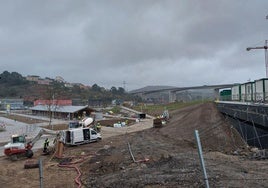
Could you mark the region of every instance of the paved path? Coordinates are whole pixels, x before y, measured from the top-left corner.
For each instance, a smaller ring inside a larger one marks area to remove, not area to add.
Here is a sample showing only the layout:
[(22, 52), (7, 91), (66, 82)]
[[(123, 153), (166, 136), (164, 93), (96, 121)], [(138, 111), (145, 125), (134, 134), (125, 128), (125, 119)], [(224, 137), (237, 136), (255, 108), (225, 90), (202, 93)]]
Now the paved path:
[[(131, 109), (121, 105), (120, 108), (126, 110), (137, 114), (141, 114), (142, 112), (137, 111), (133, 109)], [(146, 114), (146, 117), (148, 117), (152, 119), (156, 118), (155, 117), (148, 114)]]
[(108, 127), (102, 126), (101, 130), (101, 134), (103, 139), (110, 138), (108, 137), (120, 135), (128, 133), (140, 131), (145, 129), (152, 128), (153, 126), (153, 120), (151, 119), (144, 119), (139, 122), (137, 122), (133, 125), (124, 127), (116, 128), (112, 127)]
[[(10, 141), (11, 135), (18, 134), (26, 134), (28, 139), (33, 138), (38, 134), (41, 129), (41, 125), (42, 126), (48, 125), (48, 122), (39, 123), (33, 124), (29, 124), (9, 119), (4, 117), (0, 117), (0, 122), (4, 122), (6, 125), (6, 131), (4, 131), (0, 132), (0, 143), (5, 143)], [(42, 136), (44, 137), (39, 139), (35, 144), (33, 148), (33, 150), (38, 149), (43, 147), (44, 138), (48, 137), (50, 141), (50, 143), (53, 143), (53, 136)], [(37, 119), (48, 120), (48, 118), (25, 115), (19, 114), (19, 115), (33, 118)], [(68, 123), (65, 121), (54, 119), (51, 124)], [(0, 156), (2, 156), (4, 155), (3, 150), (4, 152), (4, 146), (0, 146)]]

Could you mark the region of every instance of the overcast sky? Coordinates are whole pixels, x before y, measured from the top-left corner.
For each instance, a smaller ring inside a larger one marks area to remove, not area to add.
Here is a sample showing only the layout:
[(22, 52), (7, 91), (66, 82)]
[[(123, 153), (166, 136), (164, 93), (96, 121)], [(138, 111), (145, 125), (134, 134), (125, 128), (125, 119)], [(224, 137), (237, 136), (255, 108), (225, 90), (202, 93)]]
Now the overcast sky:
[(31, 75), (54, 78), (61, 75), (67, 82), (89, 85), (97, 84), (108, 89), (112, 87), (123, 87), (123, 81), (127, 91), (151, 85), (165, 85), (178, 87), (233, 83), (241, 83), (266, 77), (264, 50), (245, 51), (247, 47), (263, 46), (268, 38), (268, 0), (175, 0), (171, 1), (165, 0), (65, 0), (7, 0), (0, 0), (0, 71), (18, 72), (24, 76)]

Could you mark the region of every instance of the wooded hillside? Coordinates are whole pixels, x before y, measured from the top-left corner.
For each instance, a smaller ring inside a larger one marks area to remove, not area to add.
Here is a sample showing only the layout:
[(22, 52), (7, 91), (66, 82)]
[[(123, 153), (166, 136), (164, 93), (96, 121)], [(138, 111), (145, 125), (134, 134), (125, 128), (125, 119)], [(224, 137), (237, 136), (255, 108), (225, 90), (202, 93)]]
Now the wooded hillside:
[(120, 87), (118, 88), (114, 87), (114, 86), (110, 89), (106, 89), (95, 84), (91, 87), (85, 88), (79, 87), (77, 84), (72, 87), (66, 87), (64, 83), (58, 82), (53, 80), (51, 84), (47, 85), (41, 85), (36, 82), (25, 80), (27, 79), (17, 72), (11, 72), (5, 71), (0, 74), (0, 98), (22, 98), (26, 101), (33, 101), (39, 99), (52, 99), (52, 97), (55, 99), (74, 99), (82, 103), (86, 103), (90, 100), (97, 101), (101, 101), (106, 103), (110, 103), (113, 99), (126, 100), (141, 100), (138, 98), (133, 96), (126, 93), (124, 89)]

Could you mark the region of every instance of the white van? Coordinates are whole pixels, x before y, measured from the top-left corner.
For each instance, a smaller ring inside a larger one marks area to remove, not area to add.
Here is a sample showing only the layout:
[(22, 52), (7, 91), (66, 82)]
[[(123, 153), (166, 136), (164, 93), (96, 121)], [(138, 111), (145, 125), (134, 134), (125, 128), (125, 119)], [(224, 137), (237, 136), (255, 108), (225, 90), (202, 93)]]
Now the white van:
[(77, 145), (89, 143), (94, 142), (101, 140), (101, 136), (99, 132), (98, 134), (94, 129), (87, 127), (85, 128), (81, 128), (66, 130), (62, 131), (62, 140), (64, 144), (69, 145)]

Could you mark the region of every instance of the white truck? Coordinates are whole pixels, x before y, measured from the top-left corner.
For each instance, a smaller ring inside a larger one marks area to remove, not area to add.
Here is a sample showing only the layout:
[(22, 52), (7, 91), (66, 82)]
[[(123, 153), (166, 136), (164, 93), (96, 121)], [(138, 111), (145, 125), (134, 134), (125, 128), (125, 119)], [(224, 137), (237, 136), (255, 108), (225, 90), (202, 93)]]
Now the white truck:
[(94, 119), (90, 117), (87, 117), (85, 118), (80, 121), (73, 121), (69, 122), (68, 128), (70, 129), (74, 129), (78, 128), (87, 127), (91, 125), (94, 121)]
[(98, 141), (102, 139), (100, 133), (97, 133), (94, 129), (87, 127), (83, 128), (80, 128), (72, 129), (61, 131), (61, 138), (62, 142), (66, 145), (77, 145), (89, 143)]
[(82, 120), (78, 122), (78, 121), (71, 122), (70, 121), (68, 130), (64, 130), (60, 132), (61, 137), (61, 141), (66, 145), (77, 145), (89, 143), (99, 141), (97, 140), (101, 140), (101, 136), (100, 133), (98, 133), (93, 129), (89, 127), (94, 121), (94, 119), (90, 117), (87, 117)]

